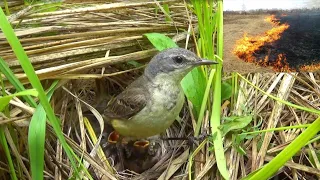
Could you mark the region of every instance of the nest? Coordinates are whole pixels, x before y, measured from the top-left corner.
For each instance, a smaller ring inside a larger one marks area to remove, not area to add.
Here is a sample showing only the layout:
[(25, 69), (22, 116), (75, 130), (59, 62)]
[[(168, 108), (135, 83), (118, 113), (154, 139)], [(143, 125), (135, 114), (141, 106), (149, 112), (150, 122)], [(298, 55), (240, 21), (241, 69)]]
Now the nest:
[[(118, 148), (107, 140), (111, 129), (92, 112), (101, 111), (110, 97), (118, 94), (137, 77), (141, 75), (144, 65), (157, 52), (143, 34), (150, 32), (161, 32), (171, 37), (179, 44), (185, 44), (189, 23), (196, 24), (196, 19), (180, 1), (169, 0), (164, 1), (97, 4), (80, 3), (66, 4), (56, 4), (57, 11), (43, 12), (40, 5), (30, 6), (12, 15), (9, 19), (13, 25), (20, 40), (45, 88), (50, 86), (52, 79), (61, 79), (59, 86), (51, 100), (52, 106), (61, 120), (61, 125), (67, 141), (77, 155), (83, 157), (84, 164), (94, 179), (186, 179), (189, 173), (193, 173), (194, 179), (215, 179), (219, 174), (211, 142), (207, 141), (201, 147), (198, 153), (193, 154), (195, 147), (193, 143), (189, 143), (185, 138), (193, 135), (196, 122), (190, 110), (193, 105), (186, 103), (180, 115), (181, 120), (177, 121), (164, 133), (160, 135), (162, 139), (181, 136), (182, 140), (162, 140), (158, 137), (151, 138), (152, 146), (148, 149), (138, 149), (130, 143), (124, 149), (125, 170), (119, 168)], [(232, 132), (236, 134), (246, 130), (251, 131), (258, 127), (262, 130), (282, 126), (311, 123), (316, 117), (314, 114), (284, 106), (268, 97), (250, 85), (243, 79), (239, 79), (239, 92), (231, 102), (227, 100), (223, 101), (221, 116), (226, 117), (232, 115), (244, 116), (250, 114), (254, 116), (254, 120), (247, 129)], [(236, 179), (244, 177), (270, 160), (300, 133), (302, 129), (291, 129), (284, 131), (261, 134), (245, 139), (238, 145), (233, 144), (232, 134), (227, 134), (224, 138), (224, 146), (226, 154), (226, 161), (231, 179)], [(246, 79), (259, 88), (280, 98), (290, 100), (296, 104), (316, 109), (320, 109), (319, 73), (286, 74), (266, 73), (246, 74)], [(71, 165), (52, 128), (48, 124), (45, 148), (45, 179), (68, 179), (72, 173)], [(23, 176), (30, 177), (26, 138), (31, 111), (20, 100), (13, 100), (10, 119), (1, 119), (0, 124), (11, 124), (19, 139), (19, 149), (14, 156), (22, 162)], [(320, 144), (316, 141), (301, 151), (275, 175), (281, 178), (288, 176), (314, 178), (320, 175), (319, 170), (310, 163), (316, 158), (313, 153), (318, 153)], [(28, 81), (5, 38), (0, 33), (0, 53), (20, 80), (27, 85)], [(205, 133), (210, 133), (210, 112), (206, 112), (201, 130)], [(1, 170), (8, 168), (2, 155), (0, 161), (0, 175), (7, 178), (9, 173)], [(171, 21), (158, 3), (169, 4)], [(188, 171), (188, 158), (193, 159), (193, 172)], [(245, 151), (245, 155), (239, 152), (239, 146)], [(223, 79), (227, 81), (231, 77), (226, 74)], [(94, 146), (101, 137), (98, 149)], [(7, 88), (14, 93), (7, 81)], [(311, 158), (307, 153), (313, 154)], [(189, 47), (193, 46), (191, 41)]]

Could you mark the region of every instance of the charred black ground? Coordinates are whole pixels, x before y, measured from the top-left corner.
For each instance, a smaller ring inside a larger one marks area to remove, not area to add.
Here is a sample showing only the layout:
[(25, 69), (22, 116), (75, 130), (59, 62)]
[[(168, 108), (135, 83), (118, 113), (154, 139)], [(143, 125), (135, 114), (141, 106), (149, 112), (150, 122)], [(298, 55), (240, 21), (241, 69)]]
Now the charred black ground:
[(298, 71), (304, 66), (316, 65), (320, 63), (320, 12), (293, 12), (295, 13), (281, 14), (280, 13), (275, 16), (280, 25), (285, 23), (289, 24), (289, 28), (281, 34), (281, 38), (271, 43), (267, 43), (254, 53), (254, 57), (258, 59), (264, 59), (267, 55), (269, 60), (268, 64), (274, 64), (277, 59), (279, 54), (283, 54), (289, 66), (289, 68)]

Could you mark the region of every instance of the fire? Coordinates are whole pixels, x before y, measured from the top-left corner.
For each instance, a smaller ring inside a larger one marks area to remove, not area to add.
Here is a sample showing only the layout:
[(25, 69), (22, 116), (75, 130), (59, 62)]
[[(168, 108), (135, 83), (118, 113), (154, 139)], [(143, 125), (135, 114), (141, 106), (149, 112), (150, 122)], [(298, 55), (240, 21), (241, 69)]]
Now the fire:
[(274, 15), (273, 15), (266, 18), (265, 21), (272, 23), (273, 27), (272, 29), (267, 31), (263, 34), (258, 36), (249, 36), (245, 33), (243, 38), (237, 41), (233, 53), (239, 57), (239, 58), (244, 60), (247, 62), (251, 62), (256, 63), (262, 66), (273, 66), (273, 69), (277, 71), (281, 70), (282, 71), (286, 71), (290, 70), (284, 54), (281, 54), (277, 55), (277, 59), (274, 61), (270, 62), (268, 56), (267, 56), (263, 59), (258, 59), (254, 56), (257, 51), (261, 49), (261, 47), (268, 43), (271, 43), (279, 39), (280, 39), (282, 33), (289, 28), (289, 24), (281, 24), (280, 26), (280, 23), (278, 19), (276, 19)]
[(314, 72), (320, 69), (320, 62), (319, 64), (313, 63), (315, 64), (307, 65), (300, 66), (300, 71), (309, 72)]
[(275, 70), (278, 70), (282, 72), (289, 71), (295, 71), (293, 70), (289, 67), (288, 61), (287, 63), (286, 59), (287, 60), (284, 54), (278, 54), (277, 60), (276, 61), (273, 66)]
[(270, 23), (274, 25), (274, 26), (278, 26), (279, 24), (279, 19), (276, 18), (275, 15), (272, 15), (267, 17), (266, 16), (265, 21)]

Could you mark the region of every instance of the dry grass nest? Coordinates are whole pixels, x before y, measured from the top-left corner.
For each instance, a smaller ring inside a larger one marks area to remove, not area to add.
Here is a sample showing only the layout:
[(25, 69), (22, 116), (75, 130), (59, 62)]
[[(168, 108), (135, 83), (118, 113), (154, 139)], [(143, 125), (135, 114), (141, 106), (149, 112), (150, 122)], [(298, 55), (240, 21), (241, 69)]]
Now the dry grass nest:
[[(41, 12), (38, 5), (26, 7), (9, 18), (14, 27), (19, 38), (45, 88), (49, 87), (53, 79), (62, 79), (52, 98), (51, 104), (59, 118), (68, 143), (77, 154), (81, 156), (94, 179), (108, 179), (114, 177), (121, 179), (186, 179), (188, 174), (187, 162), (189, 157), (197, 146), (185, 140), (161, 140), (158, 136), (151, 139), (151, 146), (146, 150), (137, 149), (132, 144), (128, 144), (125, 150), (125, 170), (119, 170), (119, 160), (116, 147), (107, 141), (110, 127), (94, 115), (94, 109), (101, 110), (109, 98), (119, 93), (137, 77), (141, 75), (143, 67), (156, 52), (143, 34), (150, 32), (160, 32), (172, 37), (179, 45), (184, 46), (189, 23), (196, 27), (196, 17), (186, 10), (185, 4), (179, 1), (167, 0), (157, 2), (153, 1), (99, 4), (78, 3), (57, 5), (58, 10), (50, 12)], [(275, 127), (311, 123), (317, 115), (285, 106), (271, 99), (247, 83), (243, 79), (239, 79), (239, 92), (231, 106), (228, 100), (223, 102), (221, 116), (225, 117), (233, 115), (241, 116), (251, 114), (254, 118), (250, 126), (261, 130)], [(257, 169), (270, 160), (300, 133), (303, 129), (291, 129), (283, 131), (263, 133), (244, 140), (241, 145), (245, 155), (238, 152), (239, 146), (233, 144), (231, 135), (224, 136), (224, 144), (228, 168), (232, 179), (238, 179)], [(273, 73), (255, 73), (244, 75), (248, 80), (261, 89), (278, 97), (302, 106), (320, 109), (320, 73), (283, 74)], [(320, 176), (318, 157), (320, 144), (316, 141), (304, 148), (277, 173), (281, 177), (294, 177), (312, 179)], [(14, 154), (16, 159), (22, 159), (24, 169), (29, 169), (27, 137), (28, 127), (32, 111), (16, 98), (11, 102), (11, 119), (1, 119), (0, 124), (10, 126), (18, 135), (17, 139), (19, 146)], [(45, 148), (45, 179), (67, 179), (71, 171), (71, 166), (51, 127), (48, 124)], [(195, 156), (193, 166), (194, 179), (216, 179), (218, 172), (211, 142), (207, 142)], [(193, 135), (196, 121), (191, 112), (192, 104), (186, 102), (180, 117), (161, 137), (189, 137)], [(0, 53), (20, 80), (27, 84), (27, 80), (3, 34), (0, 34)], [(172, 21), (165, 21), (166, 15), (157, 3), (169, 3)], [(210, 112), (206, 112), (201, 131), (210, 134), (210, 126), (209, 122)], [(5, 177), (8, 170), (5, 159), (0, 156), (0, 177)], [(92, 131), (99, 140), (101, 145), (96, 149)], [(14, 92), (9, 83), (7, 83), (8, 92)], [(24, 171), (23, 177), (30, 177), (29, 171)], [(229, 74), (224, 74), (224, 79), (230, 79)], [(188, 43), (191, 48), (193, 43)]]

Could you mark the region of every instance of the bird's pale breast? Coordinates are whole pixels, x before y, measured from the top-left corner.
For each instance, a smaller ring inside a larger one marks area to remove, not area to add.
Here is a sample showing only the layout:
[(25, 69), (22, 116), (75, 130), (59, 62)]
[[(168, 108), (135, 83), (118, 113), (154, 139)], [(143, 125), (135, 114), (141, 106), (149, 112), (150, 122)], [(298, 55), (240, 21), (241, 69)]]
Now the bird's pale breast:
[(182, 89), (180, 85), (173, 82), (163, 80), (163, 82), (159, 82), (151, 85), (149, 89), (151, 96), (145, 108), (143, 109), (137, 114), (128, 120), (122, 121), (113, 120), (112, 123), (113, 126), (121, 135), (136, 138), (143, 138), (153, 136), (161, 133), (165, 131), (174, 121), (179, 114), (183, 106), (184, 100), (184, 95)]

